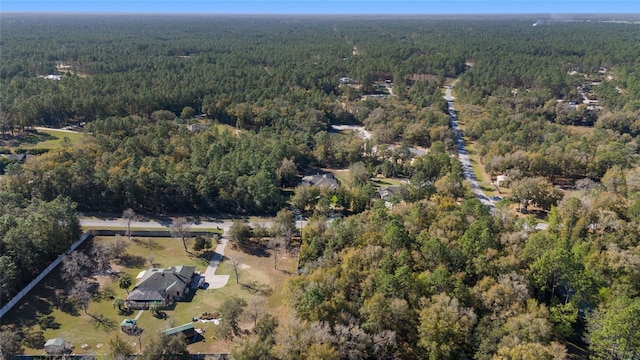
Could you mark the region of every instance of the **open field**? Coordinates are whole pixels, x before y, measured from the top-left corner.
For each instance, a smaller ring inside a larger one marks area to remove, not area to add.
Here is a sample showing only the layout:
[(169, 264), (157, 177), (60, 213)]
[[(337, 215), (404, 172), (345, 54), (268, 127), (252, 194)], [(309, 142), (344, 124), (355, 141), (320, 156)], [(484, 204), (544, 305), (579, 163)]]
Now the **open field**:
[[(25, 347), (25, 354), (43, 354), (42, 339), (60, 337), (74, 345), (74, 354), (106, 354), (109, 341), (118, 334), (137, 349), (139, 340), (120, 331), (119, 324), (126, 318), (134, 318), (138, 312), (127, 315), (119, 315), (112, 305), (112, 297), (125, 299), (128, 293), (116, 285), (114, 276), (99, 276), (92, 279), (100, 285), (99, 295), (95, 296), (88, 308), (87, 315), (80, 309), (73, 309), (64, 299), (69, 286), (60, 276), (59, 272), (54, 272), (32, 291), (23, 303), (15, 308), (2, 319), (4, 324), (13, 323), (32, 335), (43, 329), (43, 337), (30, 347)], [(225, 252), (227, 258), (236, 257), (240, 258), (239, 283), (236, 283), (233, 267), (223, 260), (215, 275), (230, 275), (228, 284), (220, 289), (197, 290), (191, 302), (178, 302), (173, 309), (165, 310), (166, 317), (162, 319), (155, 318), (149, 311), (143, 311), (137, 324), (144, 329), (141, 338), (142, 346), (164, 329), (187, 323), (204, 312), (215, 312), (228, 297), (239, 296), (246, 300), (253, 296), (266, 298), (266, 311), (278, 317), (286, 316), (287, 310), (282, 301), (282, 290), (286, 279), (296, 273), (296, 257), (282, 252), (278, 255), (278, 269), (274, 269), (274, 262), (269, 253), (261, 250), (252, 255), (240, 252), (228, 246)], [(168, 238), (136, 238), (128, 249), (126, 260), (112, 264), (115, 271), (129, 274), (134, 281), (138, 273), (150, 267), (151, 256), (155, 267), (168, 267), (178, 265), (195, 265), (198, 272), (205, 272), (209, 257), (213, 255), (213, 250), (196, 254), (186, 253), (180, 240)], [(213, 338), (215, 323), (197, 323), (194, 327), (205, 329), (205, 340), (189, 345), (190, 353), (227, 353), (232, 342), (218, 341)], [(93, 239), (94, 243), (106, 244), (113, 241), (113, 237), (98, 237)], [(254, 324), (243, 320), (240, 327), (249, 328)], [(192, 239), (187, 244), (191, 253)], [(86, 349), (81, 348), (83, 344), (87, 344)]]
[(63, 146), (62, 142), (65, 137), (69, 139), (72, 145), (78, 143), (85, 135), (81, 133), (69, 132), (52, 129), (40, 129), (35, 132), (28, 132), (5, 141), (0, 142), (0, 147), (2, 147), (14, 151), (17, 149), (55, 149), (60, 148)]

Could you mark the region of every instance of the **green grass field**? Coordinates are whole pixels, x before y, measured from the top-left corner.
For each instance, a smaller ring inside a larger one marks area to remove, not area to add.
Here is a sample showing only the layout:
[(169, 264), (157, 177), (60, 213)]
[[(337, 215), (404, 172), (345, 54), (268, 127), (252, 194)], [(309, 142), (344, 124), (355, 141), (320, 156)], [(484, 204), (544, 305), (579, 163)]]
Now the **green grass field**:
[(63, 147), (63, 138), (68, 138), (71, 144), (78, 143), (85, 135), (81, 133), (74, 133), (51, 129), (39, 129), (37, 132), (33, 133), (28, 132), (14, 137), (4, 142), (3, 148), (11, 150), (14, 152), (18, 149), (55, 149)]
[[(136, 337), (126, 335), (120, 331), (119, 324), (126, 318), (132, 318), (138, 315), (137, 311), (127, 316), (121, 315), (113, 308), (111, 296), (124, 299), (128, 294), (114, 283), (116, 277), (106, 276), (95, 277), (92, 281), (98, 282), (100, 286), (99, 296), (95, 296), (88, 308), (88, 314), (73, 308), (63, 301), (69, 286), (60, 276), (57, 270), (46, 278), (17, 306), (3, 318), (3, 324), (14, 324), (28, 333), (34, 334), (43, 329), (44, 339), (60, 337), (74, 346), (74, 354), (106, 354), (109, 341), (118, 334), (137, 349), (139, 345)], [(148, 311), (142, 312), (137, 324), (144, 329), (141, 338), (142, 346), (161, 331), (171, 327), (187, 323), (204, 312), (214, 312), (228, 297), (237, 296), (247, 299), (251, 297), (265, 297), (266, 311), (280, 318), (287, 316), (287, 308), (283, 305), (282, 290), (286, 279), (296, 272), (296, 257), (282, 253), (278, 254), (278, 270), (274, 269), (274, 259), (266, 253), (253, 255), (240, 252), (228, 245), (225, 251), (227, 257), (240, 257), (239, 283), (236, 283), (233, 267), (224, 261), (217, 269), (216, 275), (230, 275), (228, 283), (221, 289), (198, 290), (190, 302), (177, 302), (175, 308), (165, 311), (166, 319), (158, 319)], [(114, 270), (131, 275), (135, 286), (137, 274), (151, 266), (148, 260), (151, 255), (156, 267), (168, 267), (176, 265), (195, 265), (198, 272), (204, 272), (209, 261), (205, 258), (213, 253), (211, 248), (208, 253), (190, 254), (185, 252), (181, 241), (170, 238), (145, 238), (135, 240), (127, 250), (127, 261), (113, 264)], [(227, 352), (232, 343), (213, 339), (215, 323), (199, 323), (193, 325), (205, 330), (205, 340), (188, 346), (191, 353), (214, 353)], [(26, 354), (38, 355), (43, 353), (42, 344), (24, 348)], [(104, 244), (114, 241), (112, 237), (96, 237), (93, 242)], [(239, 325), (249, 328), (254, 324), (246, 319)], [(189, 249), (192, 245), (191, 239), (188, 243)]]

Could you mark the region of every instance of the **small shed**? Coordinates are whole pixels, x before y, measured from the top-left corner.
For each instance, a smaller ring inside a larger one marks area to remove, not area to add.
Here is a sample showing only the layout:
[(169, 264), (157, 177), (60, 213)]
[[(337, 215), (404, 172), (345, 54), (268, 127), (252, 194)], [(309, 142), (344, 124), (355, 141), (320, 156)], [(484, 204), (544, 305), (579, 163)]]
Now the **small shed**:
[(47, 354), (63, 354), (67, 352), (68, 347), (64, 340), (60, 338), (56, 338), (52, 339), (49, 339), (44, 345), (44, 349)]
[(138, 322), (134, 319), (124, 319), (121, 323), (120, 325), (121, 329), (124, 333), (130, 334), (134, 332), (137, 328), (136, 322)]

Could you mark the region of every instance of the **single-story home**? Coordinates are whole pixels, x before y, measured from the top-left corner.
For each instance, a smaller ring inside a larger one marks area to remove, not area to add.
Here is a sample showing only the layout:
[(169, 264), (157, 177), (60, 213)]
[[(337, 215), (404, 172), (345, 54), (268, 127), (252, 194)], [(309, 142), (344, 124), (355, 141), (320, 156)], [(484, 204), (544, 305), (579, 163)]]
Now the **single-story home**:
[(152, 303), (157, 302), (161, 308), (167, 307), (172, 300), (178, 300), (190, 292), (190, 284), (195, 274), (195, 266), (176, 266), (164, 269), (151, 269), (144, 272), (139, 283), (134, 288), (130, 293), (126, 300), (127, 307), (134, 309), (147, 309)]
[(302, 184), (306, 184), (310, 186), (325, 187), (331, 190), (337, 190), (339, 186), (338, 182), (332, 173), (326, 173), (324, 174), (319, 174), (306, 176), (302, 178)]
[(380, 198), (386, 201), (392, 201), (402, 196), (403, 188), (400, 186), (386, 186), (384, 187), (379, 187), (378, 191)]

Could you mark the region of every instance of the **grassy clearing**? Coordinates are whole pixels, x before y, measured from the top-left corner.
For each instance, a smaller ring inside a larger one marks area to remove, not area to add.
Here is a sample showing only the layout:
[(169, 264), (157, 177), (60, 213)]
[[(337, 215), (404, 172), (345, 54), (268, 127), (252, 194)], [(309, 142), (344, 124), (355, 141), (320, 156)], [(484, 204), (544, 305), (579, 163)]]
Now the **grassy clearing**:
[[(55, 271), (30, 293), (26, 300), (3, 318), (3, 324), (13, 323), (28, 333), (37, 333), (41, 328), (45, 339), (60, 337), (74, 345), (74, 354), (106, 354), (109, 341), (118, 334), (138, 350), (138, 338), (121, 333), (119, 326), (123, 319), (136, 317), (137, 312), (127, 315), (119, 315), (113, 307), (111, 297), (126, 299), (127, 292), (116, 285), (115, 277), (100, 276), (93, 279), (100, 284), (99, 295), (90, 303), (87, 314), (70, 306), (63, 300), (70, 286), (60, 278), (59, 272)], [(216, 312), (222, 303), (231, 296), (238, 296), (248, 300), (252, 296), (265, 298), (267, 312), (279, 317), (286, 316), (287, 312), (282, 296), (285, 280), (295, 274), (296, 256), (282, 253), (278, 254), (278, 269), (274, 269), (273, 258), (265, 251), (259, 251), (254, 254), (242, 253), (228, 245), (225, 251), (227, 257), (239, 257), (241, 264), (239, 268), (239, 284), (235, 280), (234, 269), (225, 261), (217, 269), (216, 275), (230, 275), (228, 284), (220, 289), (198, 290), (190, 302), (178, 302), (173, 310), (165, 310), (166, 318), (158, 319), (148, 311), (144, 311), (137, 322), (144, 330), (141, 337), (142, 346), (161, 331), (171, 327), (187, 323), (204, 312)], [(155, 266), (166, 267), (177, 265), (195, 265), (198, 272), (204, 272), (208, 263), (207, 258), (214, 253), (211, 249), (206, 253), (194, 254), (186, 253), (180, 240), (168, 238), (139, 238), (128, 249), (127, 261), (112, 264), (114, 269), (135, 279), (138, 273), (150, 267), (149, 260), (152, 255)], [(216, 353), (228, 351), (231, 342), (219, 341), (213, 338), (215, 323), (196, 323), (195, 327), (205, 329), (205, 341), (189, 345), (190, 353)], [(42, 345), (25, 348), (25, 354), (38, 355), (43, 353)], [(97, 243), (110, 243), (113, 237), (97, 237), (93, 241)], [(50, 327), (42, 327), (39, 320), (48, 315)], [(240, 326), (250, 329), (254, 324), (245, 319)], [(192, 239), (187, 244), (191, 250)], [(83, 343), (87, 345), (87, 349), (82, 348)]]
[(388, 178), (381, 175), (379, 175), (374, 178), (372, 178), (372, 182), (377, 186), (379, 187), (394, 186), (399, 186), (403, 185), (406, 180), (398, 178)]
[(29, 132), (16, 136), (9, 140), (5, 141), (5, 148), (6, 148), (15, 152), (18, 149), (56, 149), (62, 147), (62, 142), (65, 137), (70, 140), (71, 144), (75, 144), (81, 141), (84, 136), (82, 133), (73, 133), (61, 131), (53, 129), (41, 129), (34, 133)]

